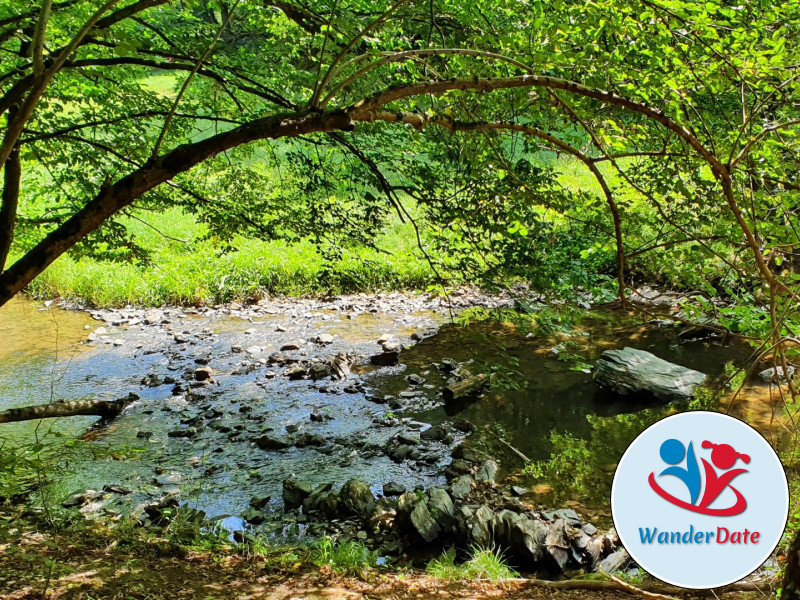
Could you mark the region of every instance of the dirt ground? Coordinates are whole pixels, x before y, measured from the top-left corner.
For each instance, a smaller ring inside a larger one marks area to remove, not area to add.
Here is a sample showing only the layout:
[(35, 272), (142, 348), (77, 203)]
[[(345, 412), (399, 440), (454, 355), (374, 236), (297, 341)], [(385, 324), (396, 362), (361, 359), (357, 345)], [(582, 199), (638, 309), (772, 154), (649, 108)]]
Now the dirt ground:
[[(272, 556), (248, 556), (226, 551), (184, 552), (174, 546), (153, 544), (122, 548), (117, 541), (102, 542), (96, 538), (69, 537), (28, 531), (20, 539), (0, 541), (0, 598), (5, 600), (172, 600), (187, 598), (202, 600), (359, 600), (510, 599), (605, 600), (609, 598), (634, 598), (636, 594), (609, 581), (544, 583), (527, 580), (516, 580), (500, 583), (475, 581), (454, 583), (438, 581), (418, 571), (370, 570), (361, 578), (340, 577), (326, 569), (298, 564), (289, 566)], [(754, 592), (683, 593), (675, 588), (666, 591), (674, 595), (714, 598), (761, 598), (771, 595), (767, 588)]]

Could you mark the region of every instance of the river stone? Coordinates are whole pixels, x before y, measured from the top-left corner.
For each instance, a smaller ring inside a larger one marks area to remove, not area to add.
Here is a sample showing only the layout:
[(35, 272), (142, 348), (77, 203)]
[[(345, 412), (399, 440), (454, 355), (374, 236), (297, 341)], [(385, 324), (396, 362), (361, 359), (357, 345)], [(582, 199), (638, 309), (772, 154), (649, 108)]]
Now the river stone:
[(211, 368), (205, 366), (203, 367), (199, 367), (194, 370), (194, 379), (197, 381), (206, 381), (211, 379), (213, 372)]
[(332, 491), (329, 491), (321, 496), (316, 503), (316, 510), (322, 513), (327, 519), (331, 520), (339, 518), (341, 511), (341, 501), (339, 495)]
[(525, 515), (521, 515), (519, 519), (512, 524), (510, 532), (510, 545), (514, 553), (519, 556), (526, 558), (532, 562), (538, 562), (543, 558), (546, 550), (546, 540), (548, 529), (541, 521), (531, 519)]
[(156, 374), (149, 374), (142, 379), (140, 383), (148, 387), (158, 387), (164, 384), (166, 382)]
[(328, 365), (321, 363), (313, 363), (309, 368), (308, 373), (311, 379), (315, 380), (323, 379), (329, 376), (331, 373), (330, 367)]
[(391, 366), (397, 364), (399, 359), (399, 352), (395, 351), (386, 351), (374, 355), (370, 357), (370, 363), (377, 366)]
[(417, 503), (410, 515), (411, 523), (422, 538), (429, 543), (435, 540), (441, 531), (441, 528), (431, 513), (425, 501), (424, 500)]
[(706, 378), (705, 374), (667, 362), (648, 352), (627, 347), (621, 350), (606, 350), (597, 361), (593, 377), (600, 386), (622, 395), (631, 395), (648, 393), (663, 401), (689, 400)]
[(576, 527), (580, 527), (582, 524), (580, 517), (576, 511), (572, 509), (566, 508), (554, 511), (553, 515), (557, 519), (563, 519), (571, 526)]
[(452, 496), (457, 500), (462, 500), (468, 496), (472, 489), (472, 486), (474, 482), (473, 478), (469, 475), (464, 475), (456, 478), (452, 483), (450, 489)]
[(280, 351), (292, 351), (299, 350), (305, 343), (301, 340), (294, 340), (284, 344), (280, 347)]
[(260, 448), (264, 450), (278, 450), (290, 447), (291, 445), (287, 440), (264, 434), (254, 440), (255, 444)]
[(247, 522), (253, 525), (260, 525), (265, 521), (265, 517), (262, 512), (253, 508), (249, 508), (242, 512), (241, 517)]
[(621, 570), (627, 566), (630, 561), (630, 557), (625, 549), (621, 548), (604, 559), (597, 565), (597, 570), (603, 572), (612, 574)]
[(312, 492), (312, 486), (309, 482), (300, 480), (288, 479), (283, 481), (283, 486), (282, 497), (287, 510), (295, 509), (301, 506), (306, 498), (308, 498)]
[(308, 512), (317, 509), (320, 499), (331, 491), (333, 487), (333, 483), (326, 483), (318, 485), (303, 501), (302, 504), (304, 512)]
[(442, 371), (449, 372), (455, 371), (458, 367), (458, 363), (453, 359), (449, 358), (445, 358), (440, 361), (439, 367)]
[(349, 479), (343, 486), (339, 493), (340, 499), (345, 508), (353, 514), (361, 516), (365, 514), (368, 507), (375, 500), (368, 485), (361, 481), (354, 479)]
[(391, 457), (394, 461), (398, 462), (402, 462), (407, 458), (411, 451), (410, 446), (403, 444), (399, 446), (392, 452)]
[(190, 427), (185, 429), (179, 429), (173, 430), (168, 432), (168, 437), (175, 438), (192, 438), (198, 435), (198, 429), (194, 427)]
[(468, 524), (468, 535), (470, 540), (479, 546), (485, 548), (489, 547), (492, 541), (491, 525), (496, 514), (487, 506), (481, 505), (474, 513)]
[[(765, 382), (771, 382), (786, 381), (786, 377), (782, 366), (775, 368), (769, 368), (760, 372), (759, 377)], [(794, 376), (795, 370), (793, 366), (787, 366), (786, 372), (791, 379)]]
[(494, 534), (496, 540), (500, 541), (506, 544), (510, 544), (510, 536), (512, 528), (516, 526), (517, 522), (521, 519), (521, 515), (511, 510), (505, 509), (496, 513), (492, 526)]
[(249, 506), (255, 509), (260, 510), (266, 507), (269, 502), (271, 498), (269, 495), (256, 495), (251, 498), (249, 502)]
[(485, 460), (478, 472), (476, 473), (475, 478), (478, 481), (482, 481), (490, 483), (495, 483), (497, 474), (499, 467), (495, 460)]
[(563, 571), (567, 565), (570, 555), (567, 549), (571, 546), (568, 532), (570, 527), (566, 520), (562, 519), (557, 519), (549, 528), (545, 541), (547, 551), (555, 561), (561, 571)]
[(459, 459), (453, 459), (445, 471), (445, 475), (448, 480), (451, 480), (462, 475), (466, 475), (472, 473), (473, 466), (472, 463)]
[(323, 422), (327, 420), (332, 420), (332, 417), (316, 410), (311, 413), (309, 418), (313, 422)]
[(301, 366), (295, 366), (287, 369), (283, 374), (291, 380), (299, 380), (303, 378), (306, 374), (306, 370)]
[(442, 426), (436, 425), (438, 426), (433, 426), (425, 430), (420, 433), (420, 438), (427, 441), (440, 441), (444, 440), (447, 436), (447, 432)]
[(418, 445), (420, 442), (420, 435), (415, 433), (403, 432), (396, 437), (401, 444), (405, 444), (411, 446)]
[(72, 494), (61, 503), (64, 508), (69, 508), (81, 506), (100, 497), (102, 494), (94, 490), (87, 490), (76, 492)]
[(383, 496), (400, 496), (406, 492), (405, 487), (395, 482), (386, 482), (383, 486)]
[(295, 441), (295, 446), (302, 448), (310, 446), (319, 447), (324, 446), (326, 442), (326, 438), (320, 434), (311, 434), (306, 432), (299, 435)]
[(385, 353), (399, 353), (403, 348), (402, 344), (398, 342), (394, 341), (388, 341), (380, 345)]
[(467, 462), (478, 463), (489, 458), (487, 454), (467, 444), (463, 443), (455, 447), (451, 453), (451, 457), (455, 459), (460, 459)]
[(315, 337), (314, 340), (315, 344), (324, 345), (332, 344), (334, 341), (334, 336), (328, 333), (324, 333)]
[(431, 489), (428, 494), (428, 498), (427, 502), (428, 508), (431, 514), (443, 530), (448, 531), (452, 524), (455, 510), (453, 502), (449, 495), (444, 489), (436, 487)]

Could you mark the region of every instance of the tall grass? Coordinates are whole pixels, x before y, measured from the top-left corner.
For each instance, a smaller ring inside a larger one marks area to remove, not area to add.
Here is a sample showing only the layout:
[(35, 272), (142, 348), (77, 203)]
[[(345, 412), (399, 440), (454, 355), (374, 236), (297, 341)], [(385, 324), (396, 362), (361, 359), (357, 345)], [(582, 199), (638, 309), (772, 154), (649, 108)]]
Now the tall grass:
[(518, 573), (507, 564), (500, 550), (493, 548), (481, 548), (473, 546), (470, 551), (470, 556), (468, 560), (460, 564), (456, 564), (456, 551), (450, 548), (439, 557), (430, 561), (426, 570), (434, 578), (450, 581), (479, 579), (481, 580), (502, 581), (519, 577)]
[(339, 574), (355, 576), (361, 575), (375, 564), (377, 557), (377, 553), (369, 550), (362, 542), (347, 540), (334, 540), (328, 536), (318, 541), (312, 549), (312, 558), (315, 565), (322, 567), (327, 567)]
[(433, 274), (416, 247), (415, 237), (409, 225), (390, 224), (376, 242), (381, 251), (368, 248), (346, 249), (339, 261), (327, 265), (311, 241), (290, 244), (277, 241), (261, 241), (241, 237), (233, 240), (234, 251), (223, 253), (218, 243), (205, 237), (206, 228), (179, 209), (170, 209), (149, 218), (156, 230), (145, 222), (129, 219), (124, 224), (150, 256), (148, 262), (137, 264), (105, 261), (87, 257), (75, 258), (64, 255), (31, 284), (28, 292), (37, 297), (79, 298), (98, 306), (186, 304), (210, 304), (268, 294), (299, 295), (421, 288), (433, 282)]

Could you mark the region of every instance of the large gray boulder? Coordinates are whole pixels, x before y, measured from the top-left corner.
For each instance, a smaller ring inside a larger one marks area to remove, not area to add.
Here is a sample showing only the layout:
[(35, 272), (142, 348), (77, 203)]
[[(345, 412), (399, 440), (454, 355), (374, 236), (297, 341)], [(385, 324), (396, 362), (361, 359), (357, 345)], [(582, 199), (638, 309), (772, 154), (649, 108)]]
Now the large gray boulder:
[(431, 513), (426, 501), (422, 500), (417, 503), (411, 513), (410, 518), (412, 524), (421, 537), (428, 543), (434, 541), (441, 531), (441, 527)]
[(622, 395), (650, 394), (663, 401), (687, 400), (693, 396), (698, 386), (702, 384), (706, 378), (705, 374), (665, 361), (646, 351), (626, 347), (621, 350), (611, 350), (604, 352), (598, 360), (594, 372), (593, 378), (600, 386)]

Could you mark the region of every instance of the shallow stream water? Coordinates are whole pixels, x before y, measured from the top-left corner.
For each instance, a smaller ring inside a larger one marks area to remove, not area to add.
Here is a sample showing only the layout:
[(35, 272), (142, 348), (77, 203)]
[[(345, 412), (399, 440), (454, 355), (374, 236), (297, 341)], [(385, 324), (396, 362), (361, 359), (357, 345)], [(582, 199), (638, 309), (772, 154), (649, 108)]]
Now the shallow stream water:
[[(268, 305), (251, 309), (194, 311), (171, 310), (88, 313), (16, 300), (0, 310), (0, 409), (87, 397), (113, 399), (135, 392), (141, 398), (111, 423), (91, 428), (94, 418), (86, 417), (0, 425), (0, 443), (9, 451), (35, 442), (62, 444), (64, 439), (83, 440), (61, 460), (49, 493), (56, 502), (73, 491), (114, 486), (132, 491), (103, 506), (103, 511), (127, 512), (175, 489), (183, 501), (236, 530), (252, 496), (271, 496), (267, 510), (282, 511), (282, 481), (293, 476), (316, 483), (363, 479), (378, 495), (387, 481), (410, 489), (442, 483), (451, 448), (465, 437), (457, 431), (450, 443), (428, 443), (421, 459), (395, 462), (384, 449), (393, 437), (461, 417), (477, 428), (469, 440), (497, 457), (506, 473), (516, 473), (530, 460), (548, 459), (553, 451), (553, 434), (569, 434), (590, 452), (605, 454), (607, 460), (582, 482), (583, 490), (552, 494), (573, 475), (564, 472), (554, 481), (538, 481), (541, 502), (571, 500), (578, 506), (603, 512), (614, 464), (634, 429), (675, 409), (611, 395), (597, 388), (587, 369), (605, 349), (632, 346), (719, 379), (727, 362), (742, 365), (752, 350), (741, 342), (717, 339), (681, 340), (677, 328), (648, 325), (641, 317), (605, 310), (573, 314), (568, 323), (529, 331), (514, 323), (492, 320), (451, 322), (449, 310), (436, 303), (399, 297), (383, 303), (365, 299)], [(322, 382), (288, 380), (279, 366), (268, 364), (266, 358), (290, 340), (310, 340), (323, 332), (335, 336), (332, 345), (303, 344), (300, 350), (283, 353), (301, 358), (349, 353), (365, 356), (379, 352), (378, 337), (389, 334), (406, 345), (397, 367), (353, 366), (353, 380), (336, 388)], [(476, 401), (445, 407), (440, 394), (448, 375), (437, 367), (445, 357), (455, 360), (471, 373), (494, 373), (493, 390)], [(774, 431), (767, 385), (751, 384), (731, 408), (768, 434)], [(321, 434), (324, 445), (264, 451), (252, 443), (260, 434), (282, 435)], [(404, 392), (417, 395), (396, 408), (369, 399)], [(214, 370), (213, 384), (193, 382), (193, 369), (207, 363)], [(406, 377), (414, 373), (426, 378), (424, 385), (409, 386)], [(172, 437), (193, 428), (197, 433), (190, 437)], [(323, 421), (309, 419), (312, 413), (326, 416)], [(634, 421), (616, 415), (640, 415)]]

